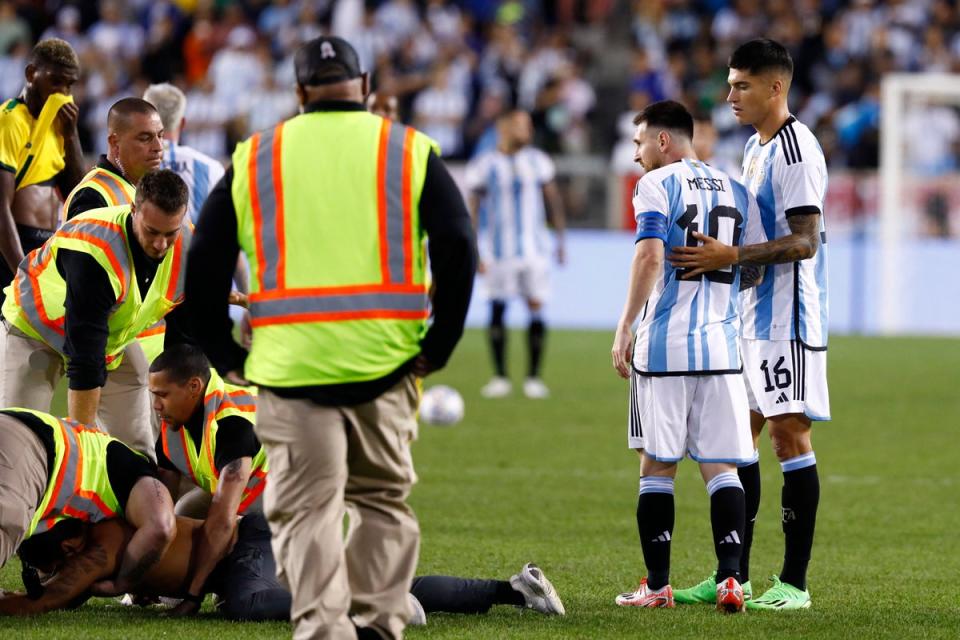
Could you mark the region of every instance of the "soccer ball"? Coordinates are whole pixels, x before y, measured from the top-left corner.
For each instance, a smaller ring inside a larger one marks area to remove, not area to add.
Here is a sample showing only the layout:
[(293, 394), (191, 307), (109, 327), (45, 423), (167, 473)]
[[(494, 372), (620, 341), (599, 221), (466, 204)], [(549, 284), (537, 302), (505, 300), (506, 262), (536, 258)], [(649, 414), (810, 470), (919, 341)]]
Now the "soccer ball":
[(460, 422), (464, 416), (464, 401), (459, 392), (451, 387), (444, 385), (438, 385), (425, 390), (422, 396), (419, 409), (419, 414), (422, 421), (428, 424), (443, 426), (451, 426)]

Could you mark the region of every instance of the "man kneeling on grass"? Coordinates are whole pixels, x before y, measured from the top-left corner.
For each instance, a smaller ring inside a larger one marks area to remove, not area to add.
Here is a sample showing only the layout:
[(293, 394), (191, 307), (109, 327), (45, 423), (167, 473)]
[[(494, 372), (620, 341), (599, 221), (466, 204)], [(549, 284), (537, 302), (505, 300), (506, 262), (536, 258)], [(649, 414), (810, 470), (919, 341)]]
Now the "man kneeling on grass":
[[(0, 615), (28, 615), (78, 606), (91, 596), (91, 586), (98, 581), (110, 579), (117, 571), (124, 552), (133, 535), (133, 528), (121, 520), (108, 520), (94, 525), (72, 520), (58, 524), (38, 543), (25, 542), (18, 551), (25, 568), (24, 575), (43, 575), (45, 579), (27, 580), (27, 593), (0, 596)], [(203, 593), (216, 593), (218, 610), (231, 620), (288, 620), (292, 597), (276, 579), (276, 567), (270, 544), (270, 532), (263, 514), (252, 514), (240, 518), (226, 557), (217, 564), (204, 586)], [(513, 605), (549, 614), (564, 615), (564, 607), (552, 585), (537, 566), (528, 563), (509, 581), (467, 579), (443, 576), (415, 577), (411, 593), (415, 614), (410, 624), (426, 624), (426, 613), (443, 612), (475, 614), (487, 612), (494, 605)], [(203, 534), (204, 521), (178, 516), (176, 535), (168, 550), (144, 577), (136, 591), (138, 596), (183, 598), (198, 559), (194, 555)], [(199, 604), (204, 596), (197, 596), (194, 601)]]

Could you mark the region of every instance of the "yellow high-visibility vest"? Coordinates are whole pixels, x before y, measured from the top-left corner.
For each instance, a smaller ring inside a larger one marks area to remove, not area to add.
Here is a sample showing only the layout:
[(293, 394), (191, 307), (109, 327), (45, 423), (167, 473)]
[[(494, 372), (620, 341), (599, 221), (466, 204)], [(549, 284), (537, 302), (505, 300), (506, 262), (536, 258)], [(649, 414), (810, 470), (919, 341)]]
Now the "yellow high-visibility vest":
[(419, 203), (429, 155), (437, 144), (419, 131), (362, 111), (305, 113), (238, 144), (233, 156), (232, 196), (237, 216), (239, 245), (247, 256), (251, 269), (250, 310), (254, 341), (245, 368), (246, 378), (261, 385), (281, 387), (307, 386), (366, 381), (385, 376), (418, 353), (428, 314), (425, 238), (419, 219)]
[(120, 442), (103, 432), (67, 419), (59, 419), (47, 413), (26, 409), (16, 408), (9, 411), (32, 414), (50, 428), (53, 437), (55, 457), (44, 495), (32, 519), (25, 538), (48, 531), (63, 519), (74, 518), (94, 523), (105, 519), (122, 516), (123, 511), (110, 483), (106, 464), (107, 448), (112, 442)]
[(90, 188), (101, 194), (108, 206), (116, 206), (133, 203), (136, 193), (135, 186), (131, 184), (121, 175), (100, 167), (96, 167), (87, 173), (68, 195), (63, 204), (62, 217), (66, 221), (69, 206), (77, 193), (84, 188)]
[[(206, 388), (204, 400), (203, 432), (199, 450), (184, 425), (177, 429), (166, 420), (161, 423), (161, 442), (164, 453), (183, 475), (210, 494), (216, 493), (220, 474), (215, 467), (216, 442), (220, 427), (219, 421), (229, 416), (241, 416), (255, 425), (256, 394), (255, 389), (228, 384), (211, 368), (211, 376)], [(265, 450), (262, 446), (252, 460), (252, 472), (238, 508), (238, 514), (242, 514), (265, 490), (268, 465)]]
[(136, 281), (130, 244), (138, 240), (127, 236), (126, 222), (130, 214), (130, 205), (92, 210), (69, 220), (41, 247), (31, 252), (21, 261), (14, 279), (5, 291), (7, 297), (3, 307), (3, 317), (29, 336), (45, 343), (60, 354), (64, 355), (66, 283), (56, 267), (56, 255), (61, 248), (88, 254), (100, 264), (109, 278), (117, 303), (108, 318), (108, 337), (105, 353), (108, 370), (119, 366), (123, 350), (141, 333), (154, 325), (183, 301), (187, 251), (192, 232), (185, 223), (176, 241), (160, 263), (146, 296), (142, 298)]
[[(134, 202), (137, 189), (122, 176), (100, 167), (96, 167), (87, 173), (78, 185), (70, 193), (63, 204), (62, 218), (66, 219), (69, 206), (77, 192), (84, 188), (92, 188), (103, 196), (108, 206), (130, 205)], [(143, 349), (148, 362), (151, 363), (163, 351), (165, 335), (165, 322), (161, 320), (154, 325), (139, 334), (137, 339)]]

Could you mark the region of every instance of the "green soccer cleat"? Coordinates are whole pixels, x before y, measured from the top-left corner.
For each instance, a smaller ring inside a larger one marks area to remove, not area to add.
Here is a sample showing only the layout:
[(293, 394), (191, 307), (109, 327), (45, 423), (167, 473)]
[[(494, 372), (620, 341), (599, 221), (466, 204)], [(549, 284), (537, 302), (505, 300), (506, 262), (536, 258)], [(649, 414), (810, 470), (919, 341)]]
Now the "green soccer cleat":
[(781, 582), (777, 575), (772, 577), (773, 586), (756, 599), (746, 603), (747, 608), (753, 610), (791, 610), (806, 609), (811, 606), (811, 598), (808, 591), (801, 590), (787, 583)]
[[(674, 591), (674, 600), (676, 604), (716, 604), (716, 571), (706, 579), (700, 583), (689, 588)], [(750, 600), (752, 596), (752, 587), (750, 581), (748, 581), (742, 585), (744, 600)]]

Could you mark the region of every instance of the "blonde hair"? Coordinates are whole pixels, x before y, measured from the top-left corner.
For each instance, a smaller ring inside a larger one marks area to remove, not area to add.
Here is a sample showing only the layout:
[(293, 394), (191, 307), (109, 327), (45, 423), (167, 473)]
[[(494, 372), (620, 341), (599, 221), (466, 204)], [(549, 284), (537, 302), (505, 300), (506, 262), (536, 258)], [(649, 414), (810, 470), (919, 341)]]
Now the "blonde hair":
[(182, 90), (169, 83), (149, 85), (142, 98), (151, 104), (158, 110), (165, 132), (172, 133), (178, 130), (184, 116), (186, 105), (186, 97)]
[(40, 41), (33, 48), (29, 59), (29, 63), (39, 66), (59, 66), (79, 70), (79, 60), (76, 53), (67, 41), (57, 38), (49, 38)]

